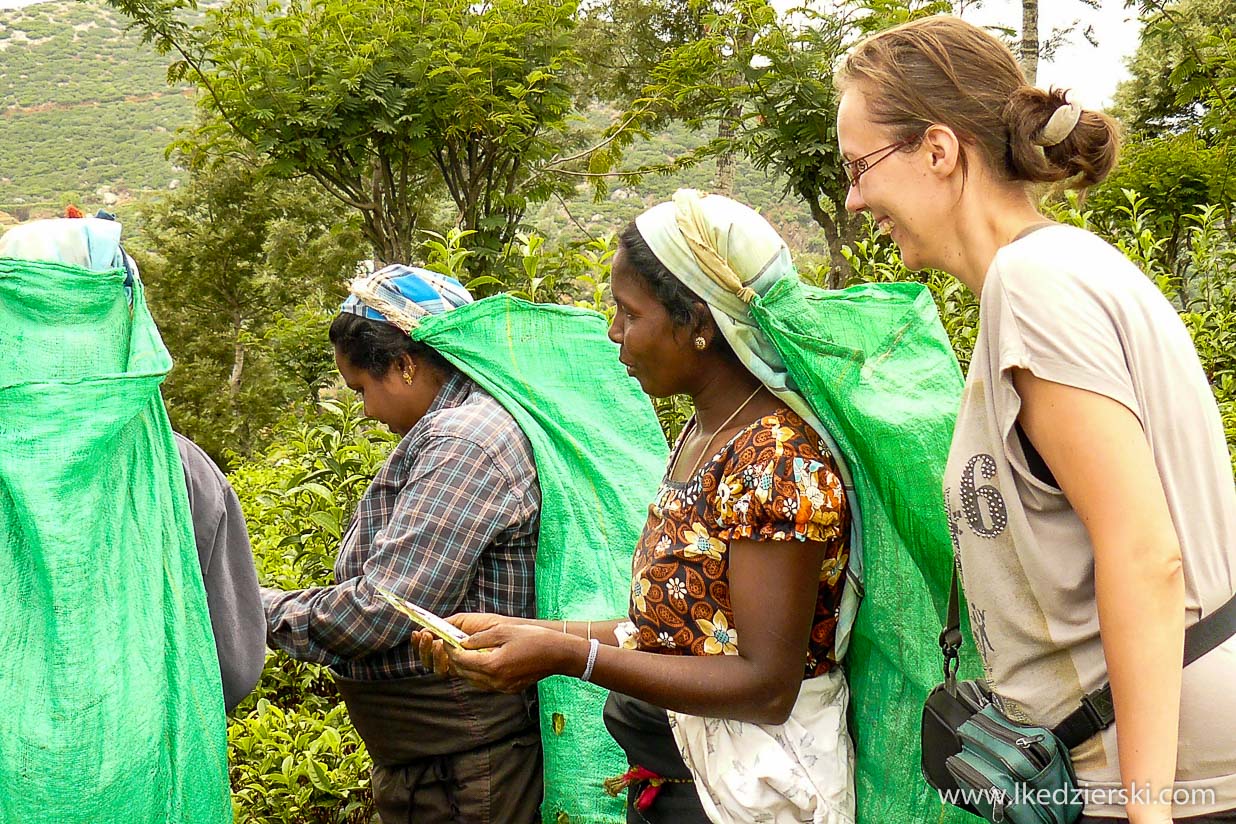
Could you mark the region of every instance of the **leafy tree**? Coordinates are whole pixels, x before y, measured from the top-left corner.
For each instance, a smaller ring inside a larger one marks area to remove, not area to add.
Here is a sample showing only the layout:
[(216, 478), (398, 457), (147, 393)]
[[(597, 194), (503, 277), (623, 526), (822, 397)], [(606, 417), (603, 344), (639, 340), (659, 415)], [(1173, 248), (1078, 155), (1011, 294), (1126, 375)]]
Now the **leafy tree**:
[[(1209, 201), (1218, 208), (1229, 237), (1236, 239), (1236, 222), (1233, 218), (1233, 198), (1236, 173), (1236, 37), (1233, 33), (1228, 6), (1223, 0), (1138, 0), (1144, 24), (1140, 46), (1130, 62), (1131, 77), (1116, 90), (1116, 112), (1135, 138), (1153, 141), (1151, 145), (1180, 147), (1181, 155), (1158, 153), (1170, 187), (1177, 190), (1200, 177), (1204, 178)], [(1157, 221), (1168, 215), (1181, 215), (1171, 198), (1162, 206), (1156, 204)], [(1200, 152), (1205, 155), (1205, 169), (1194, 169), (1193, 156)], [(1150, 181), (1150, 193), (1161, 196), (1163, 188)], [(1174, 217), (1173, 239), (1180, 236), (1179, 217)], [(1182, 171), (1178, 185), (1170, 180), (1172, 170)], [(1166, 139), (1174, 135), (1182, 136), (1178, 142)], [(1188, 205), (1197, 207), (1197, 198), (1191, 198)]]
[[(835, 130), (837, 95), (831, 81), (834, 67), (841, 54), (856, 38), (891, 24), (950, 9), (948, 2), (883, 0), (867, 3), (850, 16), (804, 8), (782, 16), (768, 0), (736, 0), (723, 11), (705, 17), (705, 36), (671, 50), (652, 72), (650, 82), (628, 111), (627, 119), (642, 125), (667, 112), (698, 128), (710, 123), (723, 126), (715, 139), (672, 163), (651, 169), (637, 169), (631, 180), (649, 171), (671, 173), (703, 159), (738, 151), (761, 169), (784, 179), (784, 192), (801, 198), (826, 236), (832, 257), (829, 284), (839, 286), (849, 268), (841, 248), (856, 239), (861, 223), (843, 209), (848, 183), (842, 171)], [(609, 154), (593, 156), (593, 171), (606, 171), (617, 166), (626, 143), (617, 134)]]
[(233, 159), (197, 171), (186, 186), (142, 208), (143, 226), (132, 245), (149, 293), (151, 308), (176, 364), (163, 390), (174, 424), (223, 463), (232, 451), (245, 456), (263, 444), (270, 426), (294, 404), (310, 402), (334, 367), (325, 331), (342, 297), (341, 287), (354, 270), (364, 244), (354, 220), (347, 219), (340, 206), (308, 181), (279, 181), (262, 175), (254, 166)]
[(1231, 203), (1236, 192), (1236, 179), (1229, 168), (1228, 152), (1208, 146), (1191, 131), (1177, 135), (1168, 135), (1144, 141), (1135, 141), (1126, 146), (1119, 164), (1105, 182), (1087, 197), (1087, 206), (1098, 216), (1112, 215), (1129, 205), (1125, 191), (1136, 191), (1155, 207), (1149, 218), (1157, 235), (1164, 239), (1164, 253), (1170, 265), (1180, 258), (1182, 240), (1186, 236), (1190, 221), (1205, 204)]
[(575, 59), (571, 46), (574, 4), (558, 0), (297, 0), (276, 4), (240, 0), (207, 12), (206, 23), (195, 27), (183, 19), (196, 0), (109, 0), (132, 18), (157, 49), (179, 53), (171, 78), (189, 77), (206, 92), (199, 100), (226, 124), (227, 130), (248, 142), (278, 175), (309, 175), (340, 201), (360, 211), (365, 233), (381, 262), (412, 259), (418, 226), (435, 191), (446, 191), (458, 210), (458, 220), (480, 253), (473, 260), (490, 260), (512, 239), (528, 203), (546, 199), (563, 185), (559, 177), (542, 173), (541, 167), (563, 149), (572, 100), (565, 78)]
[[(749, 48), (753, 27), (742, 25), (742, 4), (720, 0), (696, 0), (684, 3), (671, 0), (603, 0), (581, 9), (580, 39), (587, 69), (584, 85), (593, 98), (628, 107), (640, 97), (645, 84), (658, 65), (678, 49), (707, 37), (715, 26), (733, 19), (739, 24), (727, 36), (732, 36)], [(733, 191), (736, 155), (731, 140), (737, 128), (742, 106), (736, 103), (713, 123), (717, 136), (727, 145), (715, 157), (716, 173), (711, 183), (711, 190), (728, 195)], [(642, 124), (645, 129), (665, 126), (671, 118), (690, 119), (693, 112), (663, 102), (656, 110), (643, 112)], [(718, 77), (718, 82), (733, 88), (741, 83), (741, 77), (732, 66)], [(623, 48), (615, 50), (614, 43), (623, 43)]]
[(576, 48), (581, 58), (577, 92), (583, 103), (596, 101), (618, 105), (624, 108), (638, 98), (653, 68), (674, 48), (704, 36), (704, 15), (712, 11), (714, 4), (709, 2), (676, 2), (672, 0), (595, 0), (581, 3), (575, 35)]
[(1129, 61), (1130, 78), (1119, 85), (1114, 97), (1114, 111), (1128, 129), (1137, 134), (1153, 137), (1202, 126), (1204, 117), (1217, 107), (1216, 115), (1236, 124), (1233, 90), (1236, 86), (1236, 52), (1232, 41), (1230, 4), (1225, 0), (1178, 0), (1171, 2), (1156, 0), (1137, 0), (1144, 24), (1138, 49)]

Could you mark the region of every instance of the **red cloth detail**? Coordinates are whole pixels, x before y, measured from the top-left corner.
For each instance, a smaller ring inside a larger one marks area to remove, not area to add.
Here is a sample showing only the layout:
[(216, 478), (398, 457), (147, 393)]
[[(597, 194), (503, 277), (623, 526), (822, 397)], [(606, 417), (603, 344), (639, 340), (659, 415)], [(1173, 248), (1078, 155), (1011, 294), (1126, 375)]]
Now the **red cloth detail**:
[(658, 779), (662, 778), (658, 774), (639, 765), (632, 767), (625, 773), (621, 777), (627, 785), (641, 781)]
[(69, 205), (65, 211), (65, 218), (84, 218), (84, 214), (76, 205)]
[(637, 797), (635, 803), (636, 810), (642, 812), (646, 811), (654, 802), (661, 790), (662, 784), (659, 780), (650, 783)]
[(635, 808), (641, 812), (646, 811), (652, 804), (659, 794), (664, 780), (661, 776), (646, 768), (637, 765), (632, 767), (618, 779), (622, 786), (627, 786), (643, 781), (650, 782), (637, 796), (635, 802)]

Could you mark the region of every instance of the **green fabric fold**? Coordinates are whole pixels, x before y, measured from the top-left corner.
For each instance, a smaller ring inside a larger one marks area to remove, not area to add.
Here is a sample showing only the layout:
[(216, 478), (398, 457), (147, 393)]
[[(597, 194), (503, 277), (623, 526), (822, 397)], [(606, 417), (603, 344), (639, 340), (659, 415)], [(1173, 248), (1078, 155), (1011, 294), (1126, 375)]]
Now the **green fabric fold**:
[(148, 824), (187, 821), (221, 824), (231, 821), (222, 689), (180, 463), (158, 387), (172, 365), (136, 283), (131, 310), (121, 270), (99, 273), (59, 264), (0, 259), (0, 440), (0, 580), (6, 581), (7, 597), (0, 602), (0, 635), (6, 642), (0, 676), (0, 822), (37, 820), (54, 824), (120, 821)]
[[(431, 346), (498, 400), (515, 419), (532, 444), (543, 497), (536, 566), (537, 617), (555, 620), (608, 620), (628, 615), (632, 554), (664, 470), (668, 450), (650, 401), (621, 367), (604, 318), (593, 311), (566, 306), (533, 304), (503, 294), (422, 319), (411, 337)], [(627, 770), (625, 756), (603, 727), (602, 712), (608, 691), (573, 678), (554, 676), (539, 685), (541, 727), (545, 756), (545, 799), (542, 810), (546, 824), (625, 821), (624, 801), (606, 795), (601, 781)]]

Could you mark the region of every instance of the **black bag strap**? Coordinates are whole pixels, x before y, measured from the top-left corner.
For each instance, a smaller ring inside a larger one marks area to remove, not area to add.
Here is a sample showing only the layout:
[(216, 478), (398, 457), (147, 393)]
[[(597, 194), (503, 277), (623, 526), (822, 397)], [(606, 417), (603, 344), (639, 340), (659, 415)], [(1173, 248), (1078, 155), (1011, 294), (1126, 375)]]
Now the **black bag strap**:
[[(1053, 729), (1053, 734), (1070, 750), (1112, 724), (1116, 720), (1110, 684), (1105, 685), (1083, 696), (1079, 707)], [(1236, 634), (1236, 595), (1218, 609), (1185, 630), (1183, 666), (1188, 666)], [(944, 660), (945, 683), (951, 688), (954, 682), (961, 642), (958, 574), (954, 568), (945, 628), (939, 637)]]
[(956, 567), (954, 567), (945, 625), (939, 638), (939, 643), (944, 659), (944, 677), (946, 687), (951, 694), (955, 691), (955, 678), (959, 663), (960, 650), (963, 640), (960, 630), (959, 583)]

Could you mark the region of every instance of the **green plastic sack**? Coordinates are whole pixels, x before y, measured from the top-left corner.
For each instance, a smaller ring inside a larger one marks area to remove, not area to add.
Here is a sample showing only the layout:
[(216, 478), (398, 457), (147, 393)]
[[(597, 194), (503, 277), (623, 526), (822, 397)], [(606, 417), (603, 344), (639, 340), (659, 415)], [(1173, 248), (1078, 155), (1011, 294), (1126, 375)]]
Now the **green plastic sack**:
[[(632, 554), (664, 470), (668, 449), (650, 401), (619, 363), (603, 317), (595, 312), (566, 306), (534, 304), (501, 294), (422, 320), (411, 336), (433, 347), (499, 401), (515, 419), (532, 444), (543, 498), (536, 568), (537, 617), (555, 620), (609, 620), (628, 614)], [(625, 822), (624, 800), (606, 795), (601, 781), (627, 771), (625, 756), (604, 728), (601, 714), (608, 691), (573, 678), (555, 676), (539, 683), (545, 778), (544, 822)]]
[[(784, 361), (788, 373), (846, 459), (856, 489), (860, 513), (861, 571), (865, 593), (855, 616), (845, 661), (851, 693), (851, 733), (855, 740), (857, 809), (859, 823), (976, 821), (972, 816), (944, 805), (921, 776), (919, 739), (922, 707), (929, 691), (942, 680), (942, 659), (937, 642), (951, 582), (953, 550), (943, 504), (942, 479), (964, 381), (929, 292), (917, 283), (864, 284), (838, 291), (822, 290), (786, 277), (751, 304), (752, 315)], [(979, 672), (972, 652), (963, 661), (963, 672)]]
[(158, 386), (172, 365), (135, 282), (131, 311), (121, 270), (102, 273), (56, 264), (0, 258), (0, 570), (7, 591), (0, 601), (0, 636), (6, 645), (0, 666), (0, 822), (165, 824), (172, 821), (217, 824), (231, 821), (223, 697), (182, 472)]

